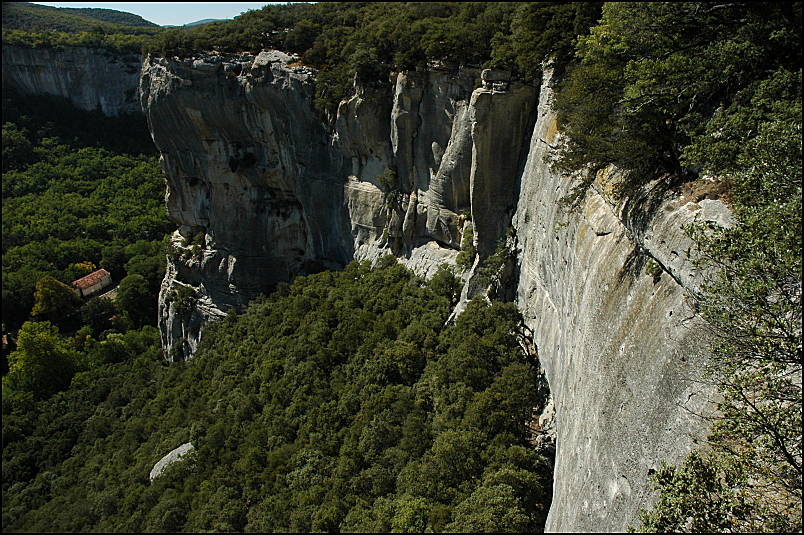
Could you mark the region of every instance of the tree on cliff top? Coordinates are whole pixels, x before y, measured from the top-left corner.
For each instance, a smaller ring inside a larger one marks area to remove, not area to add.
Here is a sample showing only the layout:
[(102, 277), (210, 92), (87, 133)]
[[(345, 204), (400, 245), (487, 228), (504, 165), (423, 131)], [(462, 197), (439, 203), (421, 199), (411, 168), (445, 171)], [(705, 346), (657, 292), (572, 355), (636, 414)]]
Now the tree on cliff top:
[[(630, 172), (620, 192), (626, 195), (664, 172), (678, 178), (687, 166), (704, 166), (703, 172), (716, 173), (729, 155), (734, 162), (735, 151), (757, 132), (758, 124), (774, 112), (766, 106), (751, 110), (751, 99), (769, 83), (789, 92), (797, 87), (786, 73), (801, 72), (801, 2), (740, 3), (716, 4), (692, 2), (623, 3), (605, 3), (602, 18), (586, 37), (579, 38), (577, 52), (578, 60), (557, 92), (555, 102), (561, 130), (565, 133), (556, 166), (564, 172), (586, 172), (567, 202), (574, 203), (581, 199), (594, 178), (594, 172), (612, 163)], [(715, 161), (712, 147), (729, 150)]]
[(269, 6), (245, 13), (229, 22), (211, 23), (200, 27), (169, 29), (155, 36), (144, 48), (147, 53), (165, 56), (191, 57), (208, 50), (232, 53), (246, 51), (257, 53), (263, 49), (280, 49), (300, 55), (304, 63), (320, 70), (316, 78), (316, 106), (334, 116), (339, 102), (351, 93), (356, 72), (361, 84), (387, 85), (389, 72), (426, 69), (433, 64), (454, 68), (461, 66), (509, 68), (517, 78), (531, 81), (538, 77), (543, 59), (548, 55), (566, 56), (571, 54), (576, 37), (583, 34), (599, 16), (601, 2), (385, 2), (347, 3), (323, 2), (314, 4), (296, 4)]

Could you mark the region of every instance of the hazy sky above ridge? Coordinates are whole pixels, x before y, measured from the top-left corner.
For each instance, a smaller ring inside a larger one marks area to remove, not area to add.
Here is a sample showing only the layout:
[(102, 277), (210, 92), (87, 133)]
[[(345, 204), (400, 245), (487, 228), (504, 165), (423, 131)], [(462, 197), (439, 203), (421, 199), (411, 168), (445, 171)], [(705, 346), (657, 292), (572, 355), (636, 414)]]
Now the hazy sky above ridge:
[(286, 3), (284, 2), (145, 2), (33, 2), (38, 4), (56, 7), (85, 8), (99, 8), (112, 9), (136, 14), (147, 20), (159, 25), (180, 25), (205, 19), (229, 19), (249, 10), (258, 9), (267, 4)]

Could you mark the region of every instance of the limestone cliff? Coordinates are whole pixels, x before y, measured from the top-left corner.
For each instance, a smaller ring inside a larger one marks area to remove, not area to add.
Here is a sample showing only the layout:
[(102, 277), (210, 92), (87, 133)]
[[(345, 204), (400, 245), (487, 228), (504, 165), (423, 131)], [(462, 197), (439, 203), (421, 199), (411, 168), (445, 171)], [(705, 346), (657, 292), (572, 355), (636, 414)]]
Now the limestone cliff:
[(513, 222), (519, 245), (518, 305), (533, 333), (556, 407), (556, 459), (553, 500), (547, 524), (549, 531), (623, 531), (628, 525), (638, 526), (638, 511), (652, 499), (646, 478), (662, 461), (675, 462), (684, 457), (706, 430), (699, 416), (711, 392), (698, 382), (706, 348), (706, 335), (685, 295), (701, 282), (686, 253), (691, 245), (682, 228), (693, 221), (711, 221), (722, 226), (730, 224), (729, 213), (719, 200), (686, 200), (682, 194), (661, 190), (657, 184), (641, 198), (615, 203), (608, 193), (618, 174), (612, 168), (602, 172), (579, 210), (568, 213), (558, 207), (558, 201), (569, 193), (571, 182), (550, 170), (548, 149), (558, 136), (551, 101), (550, 74), (547, 70), (540, 96), (539, 112), (521, 182), (518, 206)]
[(282, 68), (289, 58), (276, 53), (237, 58), (225, 63), (218, 57), (183, 62), (164, 60), (144, 62), (142, 76), (142, 102), (168, 181), (166, 200), (169, 217), (181, 226), (172, 239), (176, 253), (170, 256), (160, 298), (160, 330), (170, 358), (184, 358), (193, 354), (204, 322), (223, 315), (228, 308), (242, 306), (261, 293), (296, 274), (343, 265), (352, 255), (346, 218), (339, 217), (343, 204), (342, 177), (332, 171), (345, 165), (330, 148), (325, 129), (311, 107), (312, 88), (307, 70)]
[(67, 98), (78, 108), (89, 111), (98, 110), (111, 117), (125, 113), (139, 113), (141, 110), (137, 96), (137, 91), (142, 58), (135, 54), (119, 54), (100, 49), (83, 47), (31, 48), (3, 45), (2, 58), (2, 80), (4, 86), (13, 88), (24, 95), (49, 95)]
[(640, 197), (618, 202), (609, 193), (619, 177), (615, 169), (603, 171), (579, 210), (567, 212), (557, 206), (573, 181), (550, 170), (548, 149), (558, 135), (551, 106), (550, 70), (546, 70), (541, 89), (509, 81), (504, 73), (469, 70), (395, 74), (391, 84), (368, 88), (356, 86), (353, 97), (341, 103), (333, 127), (327, 127), (312, 108), (314, 71), (277, 52), (264, 52), (256, 56), (208, 56), (187, 60), (145, 58), (141, 81), (141, 100), (168, 179), (167, 203), (170, 216), (179, 226), (160, 297), (160, 328), (169, 359), (187, 358), (194, 352), (205, 323), (298, 274), (341, 266), (352, 259), (375, 259), (390, 252), (420, 274), (427, 276), (442, 264), (454, 265), (464, 230), (472, 226), (478, 256), (468, 274), (464, 298), (485, 291), (477, 271), (503, 238), (517, 252), (500, 273), (531, 329), (552, 392), (557, 452), (553, 503), (546, 528), (557, 531), (620, 531), (638, 522), (638, 510), (651, 502), (646, 476), (661, 462), (683, 458), (705, 429), (697, 416), (710, 394), (697, 383), (707, 340), (684, 295), (701, 282), (686, 255), (690, 244), (681, 227), (698, 219), (728, 225), (728, 213), (718, 200), (691, 201), (656, 184)]
[[(160, 297), (160, 327), (168, 358), (186, 358), (194, 353), (204, 324), (296, 275), (345, 265), (350, 259), (376, 259), (391, 252), (424, 277), (433, 273), (442, 263), (454, 264), (465, 219), (472, 213), (480, 244), (494, 244), (504, 231), (516, 205), (514, 184), (535, 113), (535, 88), (520, 84), (480, 87), (480, 71), (398, 73), (395, 85), (382, 88), (356, 88), (354, 96), (340, 105), (333, 129), (326, 128), (312, 106), (314, 70), (293, 63), (293, 57), (274, 51), (252, 56), (210, 56), (189, 60), (146, 59), (142, 70), (141, 99), (168, 181), (167, 203), (169, 215), (179, 226)], [(485, 193), (499, 185), (503, 187), (490, 204)], [(502, 166), (495, 152), (511, 162)]]

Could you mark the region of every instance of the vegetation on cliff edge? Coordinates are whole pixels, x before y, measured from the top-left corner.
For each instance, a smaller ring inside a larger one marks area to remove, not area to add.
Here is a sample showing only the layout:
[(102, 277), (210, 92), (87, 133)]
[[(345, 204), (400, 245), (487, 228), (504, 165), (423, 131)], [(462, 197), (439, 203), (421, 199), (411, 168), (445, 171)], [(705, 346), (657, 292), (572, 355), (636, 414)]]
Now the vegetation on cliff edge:
[(355, 76), (363, 85), (385, 85), (391, 71), (418, 70), (433, 66), (456, 68), (460, 65), (478, 67), (485, 66), (511, 69), (517, 77), (531, 81), (539, 76), (542, 61), (549, 53), (563, 58), (572, 53), (576, 36), (584, 34), (599, 15), (601, 3), (525, 2), (406, 2), (348, 3), (326, 2), (313, 4), (270, 5), (244, 14), (229, 22), (215, 22), (198, 27), (170, 29), (155, 36), (145, 49), (147, 53), (167, 57), (193, 57), (209, 51), (226, 52), (250, 51), (256, 53), (263, 49), (278, 49), (301, 55), (302, 62), (318, 69), (316, 103), (319, 108), (333, 115), (339, 102), (350, 93)]
[(578, 39), (577, 58), (557, 91), (555, 102), (563, 138), (557, 153), (557, 169), (570, 173), (580, 172), (580, 182), (567, 202), (577, 204), (595, 178), (595, 172), (611, 164), (629, 172), (619, 194), (628, 195), (663, 173), (674, 179), (716, 176), (733, 171), (741, 151), (768, 120), (797, 120), (795, 102), (800, 102), (801, 80), (801, 2), (753, 2), (718, 4), (687, 2), (624, 3), (606, 3), (600, 22), (588, 34)]

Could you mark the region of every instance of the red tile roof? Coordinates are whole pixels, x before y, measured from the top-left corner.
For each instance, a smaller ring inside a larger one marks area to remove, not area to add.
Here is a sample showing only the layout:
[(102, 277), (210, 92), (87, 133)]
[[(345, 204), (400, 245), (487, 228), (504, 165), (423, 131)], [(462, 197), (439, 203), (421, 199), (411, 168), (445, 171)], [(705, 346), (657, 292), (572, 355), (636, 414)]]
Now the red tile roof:
[(102, 268), (79, 279), (72, 282), (72, 285), (83, 290), (88, 288), (100, 282), (102, 278), (111, 275), (108, 271)]

